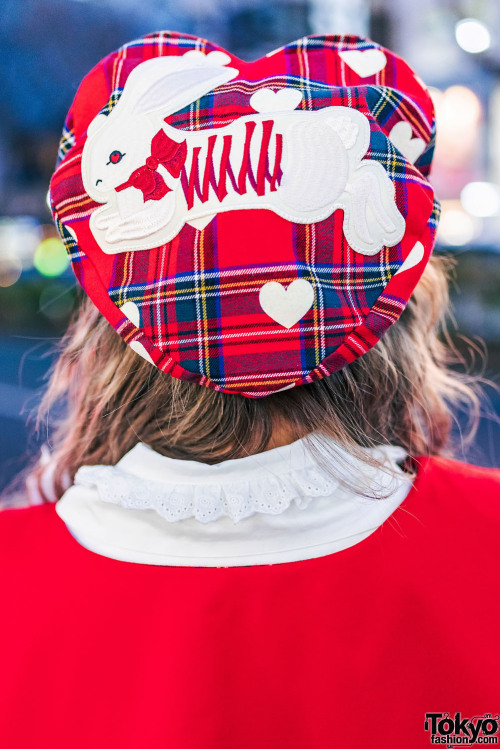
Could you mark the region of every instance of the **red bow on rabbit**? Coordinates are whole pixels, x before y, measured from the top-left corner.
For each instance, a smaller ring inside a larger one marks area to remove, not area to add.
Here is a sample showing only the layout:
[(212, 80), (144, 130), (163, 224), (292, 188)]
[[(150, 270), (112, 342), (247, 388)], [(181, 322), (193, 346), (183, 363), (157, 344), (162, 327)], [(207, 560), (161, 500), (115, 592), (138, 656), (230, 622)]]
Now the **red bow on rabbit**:
[(151, 154), (146, 160), (145, 164), (133, 171), (128, 180), (115, 188), (117, 193), (129, 187), (134, 187), (142, 191), (144, 200), (159, 200), (171, 190), (157, 170), (161, 163), (174, 178), (178, 178), (186, 160), (187, 150), (186, 140), (178, 143), (172, 139), (163, 131), (159, 131), (154, 137), (151, 144)]

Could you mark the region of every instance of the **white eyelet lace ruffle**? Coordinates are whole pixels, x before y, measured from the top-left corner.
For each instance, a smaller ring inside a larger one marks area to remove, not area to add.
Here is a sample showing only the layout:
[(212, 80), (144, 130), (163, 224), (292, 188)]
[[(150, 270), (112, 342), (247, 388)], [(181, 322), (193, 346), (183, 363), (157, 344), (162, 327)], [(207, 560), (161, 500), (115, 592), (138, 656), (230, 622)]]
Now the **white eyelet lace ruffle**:
[(182, 484), (166, 485), (162, 483), (141, 479), (116, 467), (97, 466), (80, 468), (75, 479), (76, 484), (96, 487), (102, 500), (116, 504), (129, 509), (154, 510), (167, 521), (174, 522), (192, 517), (204, 524), (228, 516), (236, 523), (256, 513), (276, 515), (285, 511), (293, 502), (300, 509), (305, 509), (314, 498), (331, 495), (339, 484), (323, 473), (319, 467), (311, 466), (278, 477), (271, 474), (249, 480), (239, 480), (218, 484)]
[[(261, 453), (212, 465), (169, 458), (158, 454), (142, 443), (137, 444), (116, 466), (89, 466), (80, 468), (75, 477), (75, 484), (95, 488), (102, 501), (133, 510), (153, 510), (170, 523), (193, 518), (204, 524), (226, 517), (236, 523), (257, 513), (272, 515), (283, 513), (293, 504), (299, 509), (305, 509), (314, 498), (333, 496), (341, 483), (318, 463), (303, 439), (296, 442)], [(387, 464), (397, 469), (396, 461), (404, 458), (405, 454), (400, 448), (386, 447), (381, 449)], [(367, 468), (344, 453), (342, 461), (348, 476)]]

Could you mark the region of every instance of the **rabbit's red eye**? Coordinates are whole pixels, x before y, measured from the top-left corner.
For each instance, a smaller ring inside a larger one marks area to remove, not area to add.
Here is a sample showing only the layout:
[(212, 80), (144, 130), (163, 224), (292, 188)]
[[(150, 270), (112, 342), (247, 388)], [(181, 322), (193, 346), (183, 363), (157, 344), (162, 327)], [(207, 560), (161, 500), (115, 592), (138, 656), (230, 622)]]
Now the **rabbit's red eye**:
[(110, 163), (115, 164), (119, 163), (125, 154), (117, 150), (116, 150), (110, 153), (109, 160), (108, 164)]

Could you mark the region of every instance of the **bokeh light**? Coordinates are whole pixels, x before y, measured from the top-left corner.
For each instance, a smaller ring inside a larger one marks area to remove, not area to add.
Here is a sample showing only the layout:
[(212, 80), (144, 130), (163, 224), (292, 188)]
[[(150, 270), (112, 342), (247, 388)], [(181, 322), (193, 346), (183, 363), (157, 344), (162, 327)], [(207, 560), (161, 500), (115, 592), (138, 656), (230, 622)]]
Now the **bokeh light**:
[(442, 202), (442, 212), (438, 228), (437, 238), (439, 242), (449, 246), (464, 246), (471, 242), (476, 237), (480, 227), (479, 220), (474, 218), (464, 210), (459, 201), (455, 200), (447, 200)]
[(64, 244), (58, 239), (54, 237), (50, 237), (40, 242), (34, 254), (33, 263), (38, 272), (44, 276), (51, 277), (56, 277), (62, 274), (68, 268), (69, 260)]
[(0, 287), (6, 288), (14, 284), (20, 278), (22, 271), (22, 263), (20, 259), (16, 254), (7, 252), (0, 253)]
[(464, 51), (475, 54), (485, 51), (490, 47), (491, 39), (489, 31), (485, 24), (478, 20), (473, 18), (467, 18), (458, 22), (455, 27), (455, 37), (458, 44)]
[(26, 216), (18, 216), (16, 217), (4, 217), (0, 218), (0, 258), (18, 258), (24, 269), (32, 268), (33, 262), (33, 255), (38, 245), (43, 238), (43, 232), (39, 222), (34, 217)]
[(489, 182), (471, 182), (465, 186), (461, 192), (461, 202), (463, 207), (470, 215), (478, 217), (491, 217), (499, 214), (500, 206), (500, 191), (498, 186)]
[(482, 174), (479, 160), (484, 146), (484, 116), (482, 103), (477, 94), (465, 85), (453, 85), (443, 90), (432, 88), (430, 92), (435, 106), (437, 137), (432, 176), (432, 181), (437, 193), (441, 199), (458, 199), (461, 190), (466, 184), (482, 178)]
[(436, 163), (444, 162), (446, 166), (460, 168), (467, 164), (477, 147), (482, 111), (481, 103), (478, 97), (470, 88), (460, 85), (454, 85), (443, 91), (435, 88), (431, 88), (431, 95), (435, 106), (437, 135), (436, 146)]

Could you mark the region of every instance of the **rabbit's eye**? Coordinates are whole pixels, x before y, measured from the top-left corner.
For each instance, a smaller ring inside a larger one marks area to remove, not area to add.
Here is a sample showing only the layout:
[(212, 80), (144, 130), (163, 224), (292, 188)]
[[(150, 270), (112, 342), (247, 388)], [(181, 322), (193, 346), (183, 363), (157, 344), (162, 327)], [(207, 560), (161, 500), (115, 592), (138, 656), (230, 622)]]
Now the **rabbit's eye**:
[(109, 163), (115, 164), (120, 163), (121, 159), (126, 155), (117, 150), (114, 150), (109, 156), (109, 160), (107, 164), (111, 164)]

